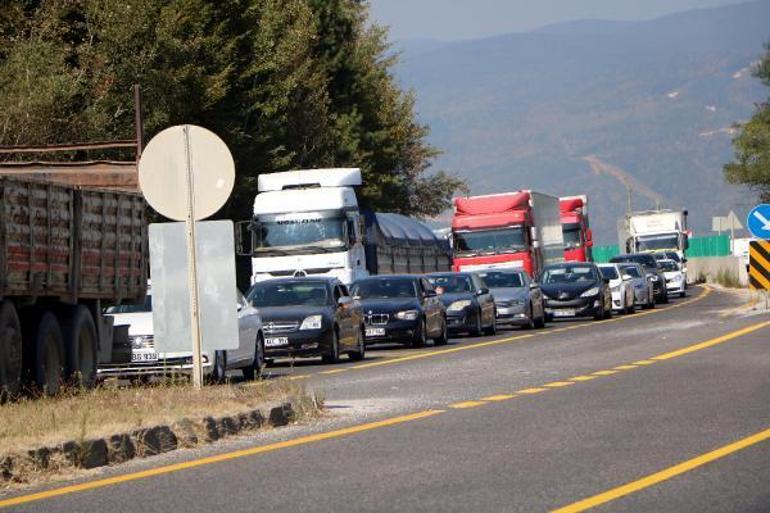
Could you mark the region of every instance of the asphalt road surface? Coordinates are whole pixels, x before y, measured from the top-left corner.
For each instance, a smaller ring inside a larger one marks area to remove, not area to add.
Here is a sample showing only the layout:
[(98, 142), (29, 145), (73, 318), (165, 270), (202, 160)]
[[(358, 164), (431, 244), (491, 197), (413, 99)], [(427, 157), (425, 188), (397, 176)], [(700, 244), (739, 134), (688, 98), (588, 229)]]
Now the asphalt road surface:
[(369, 351), (366, 361), (335, 366), (280, 362), (268, 369), (271, 377), (287, 375), (323, 392), (330, 410), (321, 422), (263, 433), (199, 449), (179, 452), (87, 474), (73, 481), (0, 497), (0, 511), (39, 512), (231, 512), (286, 511), (338, 512), (401, 511), (474, 512), (478, 511), (717, 512), (770, 512), (770, 314), (745, 315), (739, 298), (728, 293), (698, 289), (688, 298), (657, 309), (603, 321), (555, 322), (542, 331), (505, 331), (495, 337), (455, 339), (447, 347), (412, 350), (396, 347)]

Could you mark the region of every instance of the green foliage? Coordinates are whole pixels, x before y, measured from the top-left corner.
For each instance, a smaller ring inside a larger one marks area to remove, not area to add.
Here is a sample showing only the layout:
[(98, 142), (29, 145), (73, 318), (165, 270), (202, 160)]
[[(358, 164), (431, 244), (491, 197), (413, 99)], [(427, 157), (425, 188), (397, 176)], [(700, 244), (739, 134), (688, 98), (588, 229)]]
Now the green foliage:
[[(741, 127), (741, 133), (733, 141), (735, 152), (735, 161), (725, 165), (724, 169), (727, 180), (731, 183), (746, 185), (759, 192), (762, 201), (770, 202), (770, 102), (766, 102), (759, 105), (753, 117)], [(765, 56), (753, 72), (766, 86), (770, 87), (770, 43)]]
[(141, 85), (145, 104), (145, 129), (148, 137), (173, 124), (194, 122), (218, 133), (232, 149), (238, 174), (235, 193), (224, 214), (240, 219), (249, 216), (258, 174), (297, 168), (333, 166), (361, 166), (365, 179), (363, 202), (367, 207), (418, 215), (435, 215), (447, 207), (452, 194), (464, 185), (458, 180), (441, 172), (426, 175), (436, 151), (425, 142), (427, 129), (415, 121), (413, 97), (399, 88), (390, 71), (396, 60), (389, 56), (385, 30), (367, 23), (367, 5), (359, 0), (16, 0), (0, 5), (0, 145), (51, 143), (133, 137), (132, 83)]

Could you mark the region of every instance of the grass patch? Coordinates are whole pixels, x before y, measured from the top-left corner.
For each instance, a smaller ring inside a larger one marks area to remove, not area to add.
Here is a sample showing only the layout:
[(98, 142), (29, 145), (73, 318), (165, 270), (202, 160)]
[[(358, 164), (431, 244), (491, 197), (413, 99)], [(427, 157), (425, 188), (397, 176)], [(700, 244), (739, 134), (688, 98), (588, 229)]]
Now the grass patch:
[(166, 383), (155, 386), (120, 388), (106, 386), (87, 391), (79, 391), (53, 398), (28, 399), (0, 405), (0, 455), (19, 452), (43, 446), (52, 446), (66, 441), (96, 438), (161, 424), (170, 424), (184, 418), (197, 419), (209, 416), (225, 416), (260, 407), (268, 403), (289, 400), (296, 404), (296, 419), (301, 420), (317, 413), (323, 401), (308, 393), (302, 383), (279, 379), (261, 381), (242, 386), (228, 384), (205, 387), (198, 391), (187, 383)]
[(721, 268), (716, 274), (714, 278), (714, 282), (724, 287), (729, 288), (741, 288), (741, 286), (737, 273), (731, 271), (727, 269)]

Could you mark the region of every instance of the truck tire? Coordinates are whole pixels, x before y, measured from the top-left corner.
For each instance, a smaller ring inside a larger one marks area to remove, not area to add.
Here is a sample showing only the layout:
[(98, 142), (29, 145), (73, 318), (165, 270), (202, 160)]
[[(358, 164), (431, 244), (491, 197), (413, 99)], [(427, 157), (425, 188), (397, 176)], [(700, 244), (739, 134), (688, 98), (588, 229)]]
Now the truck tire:
[(21, 324), (14, 305), (9, 301), (3, 301), (0, 305), (0, 404), (16, 396), (20, 390), (22, 373), (22, 341)]
[(92, 388), (96, 385), (97, 363), (97, 341), (96, 326), (89, 310), (83, 304), (60, 311), (59, 320), (61, 326), (64, 345), (65, 361), (65, 379), (74, 386)]
[(57, 320), (53, 313), (46, 311), (33, 311), (26, 315), (22, 324), (22, 333), (30, 348), (24, 355), (24, 363), (25, 373), (30, 384), (37, 393), (53, 396), (59, 393), (64, 374), (64, 350), (61, 329)]

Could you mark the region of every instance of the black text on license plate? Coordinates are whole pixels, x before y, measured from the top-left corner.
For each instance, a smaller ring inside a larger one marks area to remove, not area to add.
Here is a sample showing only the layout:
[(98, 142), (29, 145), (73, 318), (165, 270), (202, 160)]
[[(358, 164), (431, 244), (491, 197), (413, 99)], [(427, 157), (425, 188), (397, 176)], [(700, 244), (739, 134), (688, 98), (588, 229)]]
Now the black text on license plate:
[(369, 337), (384, 336), (385, 334), (385, 328), (366, 328), (365, 332), (365, 336)]
[(288, 337), (273, 337), (265, 339), (265, 347), (276, 347), (285, 346), (289, 344)]

